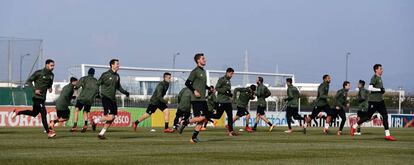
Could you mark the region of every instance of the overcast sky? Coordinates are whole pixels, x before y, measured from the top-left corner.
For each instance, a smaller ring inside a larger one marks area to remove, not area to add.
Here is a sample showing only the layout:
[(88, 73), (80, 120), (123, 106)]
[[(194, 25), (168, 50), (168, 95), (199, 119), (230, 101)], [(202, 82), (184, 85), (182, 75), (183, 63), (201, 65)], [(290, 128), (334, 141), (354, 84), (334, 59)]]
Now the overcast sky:
[(197, 52), (204, 52), (208, 60), (207, 69), (224, 69), (229, 66), (242, 71), (244, 51), (248, 50), (250, 57), (249, 71), (268, 72), (275, 72), (277, 65), (280, 73), (291, 73), (296, 75), (297, 82), (320, 82), (324, 73), (333, 75), (332, 89), (338, 89), (345, 78), (345, 54), (351, 51), (349, 75), (351, 82), (355, 83), (360, 79), (369, 80), (373, 73), (372, 64), (382, 63), (385, 70), (383, 80), (387, 88), (397, 88), (401, 86), (410, 91), (414, 91), (414, 72), (409, 66), (413, 64), (414, 58), (414, 0), (353, 0), (343, 1), (323, 0), (304, 1), (294, 0), (287, 1), (267, 0), (256, 1), (248, 0), (219, 0), (201, 1), (191, 0), (161, 1), (115, 0), (111, 1), (93, 0), (84, 1), (80, 0), (0, 0), (0, 36), (10, 36), (26, 38), (40, 38), (44, 40), (44, 55), (57, 61), (55, 73), (58, 79), (67, 78), (66, 68), (71, 65), (83, 63), (106, 64), (110, 58), (120, 58), (122, 66), (153, 67), (171, 68), (172, 64), (172, 54), (179, 51), (181, 55), (177, 57), (177, 68), (193, 68), (192, 56)]

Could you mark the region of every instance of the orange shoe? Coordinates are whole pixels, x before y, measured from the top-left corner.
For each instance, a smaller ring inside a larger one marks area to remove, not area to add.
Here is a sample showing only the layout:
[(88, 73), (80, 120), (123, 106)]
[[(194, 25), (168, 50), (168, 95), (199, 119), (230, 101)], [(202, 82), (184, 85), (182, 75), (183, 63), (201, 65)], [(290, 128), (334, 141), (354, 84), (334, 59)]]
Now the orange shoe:
[(385, 136), (385, 140), (390, 141), (397, 141), (397, 139), (390, 135), (391, 136)]
[(218, 123), (218, 121), (216, 120), (213, 121), (213, 126), (216, 127)]
[(72, 127), (70, 131), (71, 132), (76, 132), (77, 131), (77, 127)]
[(356, 129), (354, 128), (352, 127), (354, 126), (351, 126), (350, 133), (351, 136), (354, 136), (355, 134)]
[(254, 132), (253, 131), (252, 128), (248, 127), (244, 127), (246, 128), (244, 130), (250, 133)]
[(206, 127), (203, 127), (199, 130), (204, 131), (208, 130), (207, 129)]
[(164, 129), (164, 133), (173, 133), (175, 131), (173, 129), (167, 128), (168, 129)]
[(136, 133), (137, 129), (138, 124), (137, 126), (136, 122), (133, 123), (133, 128)]
[(48, 134), (48, 138), (52, 138), (56, 136), (55, 132), (53, 130), (49, 130)]
[(337, 134), (339, 136), (343, 135), (342, 134), (342, 131), (338, 131)]
[(81, 133), (85, 133), (86, 132), (88, 127), (86, 125), (84, 126), (83, 127), (81, 131)]
[(190, 139), (190, 143), (193, 144), (199, 143), (200, 142), (197, 138), (195, 139)]

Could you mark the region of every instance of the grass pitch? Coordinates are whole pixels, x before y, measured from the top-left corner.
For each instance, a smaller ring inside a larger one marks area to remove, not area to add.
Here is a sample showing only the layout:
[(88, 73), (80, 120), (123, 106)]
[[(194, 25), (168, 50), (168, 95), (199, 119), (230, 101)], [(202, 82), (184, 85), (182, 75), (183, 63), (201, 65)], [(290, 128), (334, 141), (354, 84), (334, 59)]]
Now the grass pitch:
[[(322, 135), (322, 128), (309, 128), (307, 136), (298, 131), (291, 134), (284, 133), (285, 127), (276, 127), (273, 132), (267, 132), (265, 128), (260, 128), (258, 132), (252, 133), (243, 132), (241, 136), (233, 137), (227, 137), (224, 128), (214, 128), (200, 133), (199, 137), (202, 142), (198, 144), (190, 144), (189, 140), (193, 129), (186, 128), (184, 135), (162, 133), (162, 129), (158, 128), (156, 132), (151, 132), (145, 128), (140, 128), (137, 132), (133, 132), (131, 128), (110, 128), (106, 135), (108, 140), (100, 140), (96, 137), (97, 132), (88, 131), (87, 133), (70, 133), (68, 128), (56, 128), (57, 137), (49, 140), (41, 128), (0, 128), (0, 164), (28, 164), (32, 165), (41, 164), (69, 164), (73, 165), (86, 164), (200, 164), (214, 165), (219, 164), (301, 164), (364, 164), (414, 164), (414, 129), (410, 128), (400, 129), (391, 129), (391, 132), (399, 141), (390, 142), (383, 140), (383, 128), (362, 128), (363, 136), (350, 137), (347, 128), (344, 136), (338, 136), (333, 133), (329, 135)], [(332, 133), (337, 128), (331, 128)]]

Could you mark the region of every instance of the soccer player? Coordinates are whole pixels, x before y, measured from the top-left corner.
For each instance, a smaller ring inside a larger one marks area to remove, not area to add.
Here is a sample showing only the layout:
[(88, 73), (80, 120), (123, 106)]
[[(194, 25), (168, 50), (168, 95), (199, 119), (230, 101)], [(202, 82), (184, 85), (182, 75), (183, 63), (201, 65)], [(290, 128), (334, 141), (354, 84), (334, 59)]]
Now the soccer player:
[(214, 86), (210, 86), (210, 90), (208, 91), (207, 98), (208, 111), (208, 115), (206, 115), (206, 117), (208, 121), (204, 123), (203, 127), (200, 129), (203, 131), (207, 130), (207, 126), (208, 122), (212, 122), (214, 126), (215, 124), (216, 126), (217, 121), (213, 121), (212, 119), (215, 114), (215, 112), (217, 109), (217, 103), (216, 90)]
[(344, 81), (343, 84), (343, 88), (337, 91), (336, 95), (335, 96), (335, 107), (337, 116), (338, 116), (338, 114), (341, 119), (341, 121), (339, 129), (337, 133), (338, 136), (342, 135), (342, 131), (346, 121), (346, 115), (345, 110), (350, 108), (350, 104), (347, 98), (348, 98), (348, 93), (351, 86), (350, 82), (346, 81)]
[[(83, 110), (84, 125), (81, 131), (81, 133), (83, 133), (87, 131), (88, 125), (89, 115), (91, 108), (92, 105), (95, 100), (96, 96), (99, 94), (98, 81), (94, 76), (95, 72), (95, 68), (90, 68), (88, 71), (88, 75), (80, 78), (78, 82), (77, 87), (80, 91), (75, 107), (74, 116), (74, 124), (72, 128), (71, 127), (71, 132), (76, 132), (77, 128), (78, 116), (79, 112)], [(92, 128), (94, 132), (96, 129), (96, 125), (92, 120)]]
[(288, 126), (288, 130), (284, 132), (288, 133), (292, 133), (292, 129), (291, 125), (292, 121), (292, 117), (296, 120), (304, 120), (304, 118), (299, 115), (298, 110), (299, 101), (300, 93), (297, 87), (293, 86), (293, 82), (292, 78), (287, 78), (286, 81), (287, 87), (288, 85), (287, 91), (287, 95), (288, 97), (283, 100), (286, 101), (287, 101), (286, 106), (286, 117)]
[(77, 78), (73, 77), (70, 78), (70, 83), (66, 85), (63, 87), (60, 95), (56, 101), (56, 108), (57, 116), (58, 118), (54, 120), (51, 120), (49, 124), (49, 129), (52, 130), (54, 129), (54, 125), (57, 123), (59, 123), (67, 121), (69, 119), (70, 111), (69, 107), (71, 104), (71, 100), (75, 98), (73, 95), (76, 87), (77, 82), (78, 82)]
[(264, 80), (263, 77), (258, 77), (256, 81), (257, 85), (257, 92), (255, 93), (257, 97), (257, 112), (256, 117), (255, 124), (253, 128), (253, 131), (256, 131), (259, 120), (261, 119), (269, 125), (269, 131), (271, 132), (273, 130), (274, 126), (266, 117), (265, 115), (265, 111), (267, 107), (266, 101), (265, 99), (272, 95), (270, 91), (263, 83)]
[(235, 117), (233, 119), (233, 123), (243, 116), (246, 116), (246, 121), (244, 130), (251, 133), (252, 132), (253, 132), (252, 128), (249, 125), (250, 118), (250, 114), (247, 108), (248, 105), (250, 100), (254, 100), (255, 98), (256, 85), (251, 85), (250, 87), (242, 88), (236, 88), (234, 89), (234, 93), (235, 95), (234, 100), (237, 106), (237, 113)]
[(100, 86), (100, 93), (102, 101), (102, 103), (104, 111), (104, 115), (101, 119), (100, 117), (100, 122), (105, 122), (104, 126), (98, 135), (98, 138), (103, 140), (106, 139), (105, 134), (107, 130), (111, 125), (114, 120), (116, 115), (117, 115), (118, 108), (115, 95), (117, 90), (126, 95), (126, 97), (129, 97), (129, 92), (128, 92), (122, 88), (120, 81), (120, 77), (118, 73), (117, 73), (119, 69), (119, 60), (117, 59), (113, 59), (109, 61), (110, 69), (102, 74), (98, 81), (98, 85)]
[(200, 130), (205, 122), (207, 122), (206, 117), (208, 114), (208, 107), (206, 99), (206, 90), (210, 90), (207, 85), (207, 81), (206, 72), (204, 68), (206, 64), (206, 60), (204, 54), (199, 53), (194, 56), (194, 60), (197, 65), (195, 69), (193, 69), (186, 81), (185, 85), (192, 91), (191, 102), (193, 110), (194, 118), (190, 119), (191, 120), (182, 121), (179, 130), (180, 135), (186, 125), (192, 123), (196, 123), (193, 134), (190, 140), (191, 143), (199, 143), (198, 135)]
[[(48, 135), (49, 138), (52, 138), (56, 136), (55, 132), (50, 130), (49, 129), (47, 119), (47, 113), (45, 105), (45, 103), (47, 91), (52, 92), (52, 87), (54, 76), (53, 72), (52, 72), (55, 66), (55, 62), (53, 60), (49, 59), (45, 61), (45, 66), (44, 68), (33, 73), (29, 78), (26, 83), (26, 85), (30, 87), (34, 87), (34, 93), (32, 100), (33, 100), (32, 110), (28, 110), (18, 111), (18, 113), (15, 109), (13, 112), (12, 120), (13, 118), (14, 120), (17, 115), (26, 115), (30, 116), (35, 117), (40, 113), (42, 118), (42, 123), (45, 130)], [(34, 86), (33, 85), (34, 82)]]
[(138, 124), (148, 118), (158, 109), (159, 109), (164, 112), (165, 126), (164, 133), (173, 133), (174, 131), (175, 130), (169, 128), (169, 112), (167, 104), (168, 103), (164, 98), (169, 87), (170, 81), (171, 83), (171, 74), (167, 72), (163, 74), (163, 81), (160, 82), (157, 86), (150, 100), (150, 103), (145, 113), (137, 120), (133, 123), (133, 127), (135, 131), (136, 131)]
[(187, 120), (190, 118), (191, 114), (191, 97), (192, 93), (191, 90), (186, 87), (179, 92), (178, 97), (178, 105), (175, 118), (174, 120), (174, 124), (173, 125), (174, 129), (178, 129), (180, 117), (182, 121), (183, 120)]
[(220, 119), (225, 111), (227, 115), (227, 124), (228, 132), (229, 136), (233, 136), (236, 135), (233, 130), (233, 118), (232, 120), (233, 115), (232, 110), (233, 112), (232, 103), (232, 99), (233, 95), (231, 91), (231, 81), (230, 81), (234, 73), (234, 69), (230, 68), (227, 68), (225, 75), (219, 79), (217, 83), (215, 88), (217, 92), (217, 110), (216, 114), (214, 114), (212, 118), (216, 119)]
[[(358, 89), (359, 89), (358, 94), (356, 98), (359, 104), (357, 114), (357, 120), (359, 120), (364, 116), (367, 114), (368, 106), (368, 101), (369, 91), (365, 89), (365, 81), (361, 80), (359, 80)], [(359, 124), (356, 131), (354, 134), (355, 135), (361, 135), (361, 130)]]
[(386, 107), (384, 101), (383, 96), (385, 92), (385, 88), (384, 88), (382, 79), (381, 77), (383, 73), (383, 68), (381, 64), (374, 64), (373, 69), (375, 74), (374, 75), (371, 79), (370, 84), (368, 89), (370, 93), (368, 97), (368, 111), (366, 115), (361, 118), (358, 122), (351, 127), (351, 136), (354, 136), (355, 131), (358, 126), (367, 121), (368, 121), (375, 112), (379, 112), (381, 114), (385, 131), (385, 140), (392, 141), (396, 141), (396, 139), (392, 136), (391, 135), (389, 130), (388, 115)]
[(311, 115), (306, 117), (306, 121), (304, 124), (304, 131), (306, 134), (306, 128), (308, 124), (309, 123), (310, 123), (312, 119), (316, 118), (321, 112), (325, 112), (327, 116), (326, 119), (325, 128), (324, 126), (323, 132), (326, 134), (330, 133), (329, 132), (329, 126), (332, 120), (332, 116), (334, 116), (334, 115), (328, 103), (329, 85), (331, 81), (331, 79), (330, 75), (324, 75), (323, 78), (323, 83), (320, 84), (318, 88), (318, 92), (316, 100), (316, 104), (313, 109)]

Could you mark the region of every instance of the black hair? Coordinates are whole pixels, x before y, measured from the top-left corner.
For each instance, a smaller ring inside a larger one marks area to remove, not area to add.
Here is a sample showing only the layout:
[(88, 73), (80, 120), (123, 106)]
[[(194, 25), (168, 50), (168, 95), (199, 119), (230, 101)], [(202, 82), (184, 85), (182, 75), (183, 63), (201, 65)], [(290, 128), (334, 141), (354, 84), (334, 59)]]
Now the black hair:
[(382, 65), (380, 64), (375, 64), (373, 67), (374, 72), (380, 67), (382, 67)]
[(171, 76), (171, 73), (167, 72), (166, 71), (163, 75), (164, 79), (166, 76)]
[(75, 82), (73, 81), (78, 81), (78, 79), (74, 77), (71, 77), (70, 79), (70, 83)]
[(348, 81), (344, 81), (343, 83), (343, 87), (344, 89), (346, 85), (350, 84), (350, 82)]
[(362, 84), (360, 85), (365, 86), (365, 81), (363, 80), (359, 80), (359, 84)]
[(195, 63), (199, 63), (197, 61), (203, 56), (205, 55), (202, 53), (197, 53), (196, 55), (195, 53), (194, 59)]
[(326, 75), (323, 75), (323, 80), (324, 80), (328, 77), (330, 76), (328, 74), (324, 74)]
[(264, 80), (263, 77), (258, 77), (260, 83), (263, 83)]
[(256, 85), (252, 85), (254, 84), (250, 85), (250, 89), (253, 91), (256, 91)]
[(111, 59), (109, 63), (110, 67), (114, 64), (116, 63), (114, 62), (119, 62), (119, 60), (117, 59)]
[(45, 61), (45, 65), (46, 64), (54, 63), (54, 60), (50, 59), (48, 59)]
[(292, 83), (293, 82), (292, 78), (287, 78), (286, 80), (287, 82)]
[(234, 69), (232, 68), (227, 68), (226, 73), (233, 72), (234, 72)]

